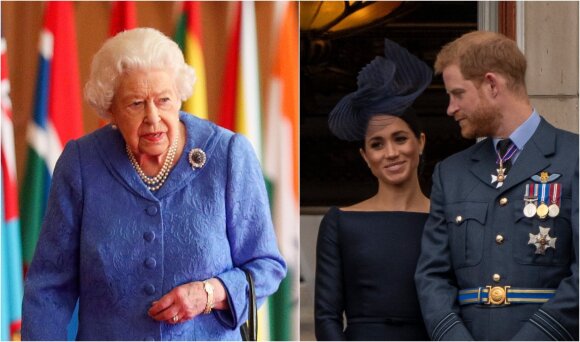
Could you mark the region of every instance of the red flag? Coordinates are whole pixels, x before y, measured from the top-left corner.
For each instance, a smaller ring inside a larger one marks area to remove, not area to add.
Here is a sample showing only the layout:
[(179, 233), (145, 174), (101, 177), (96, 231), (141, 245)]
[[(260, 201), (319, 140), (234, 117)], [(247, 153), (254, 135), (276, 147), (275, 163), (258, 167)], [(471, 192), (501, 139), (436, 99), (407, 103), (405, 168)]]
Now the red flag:
[(3, 201), (5, 217), (3, 218), (7, 221), (18, 218), (18, 199), (16, 175), (16, 164), (14, 140), (13, 121), (13, 116), (11, 102), (9, 95), (10, 90), (9, 73), (7, 58), (6, 43), (4, 36), (1, 37), (1, 62), (0, 69), (1, 83), (0, 87), (1, 91), (1, 109), (3, 123), (2, 128), (1, 153), (2, 167), (2, 179), (4, 202)]
[(137, 27), (136, 8), (134, 1), (116, 1), (112, 3), (110, 26), (109, 31), (109, 36), (113, 36), (122, 31), (131, 29)]
[(80, 137), (83, 133), (81, 93), (75, 28), (73, 3), (62, 1), (48, 1), (45, 15), (45, 29), (53, 34), (54, 40), (54, 50), (51, 68), (48, 115), (58, 133), (62, 146), (72, 139)]
[[(137, 27), (136, 4), (132, 1), (114, 1), (111, 6), (111, 11), (109, 31), (109, 36), (112, 37), (121, 32), (127, 30)], [(109, 122), (101, 118), (99, 121), (99, 127), (103, 127)]]
[(242, 12), (241, 2), (237, 2), (235, 5), (235, 16), (230, 37), (230, 41), (227, 52), (225, 70), (222, 91), (222, 101), (220, 107), (218, 124), (223, 127), (231, 130), (235, 130), (235, 121), (236, 101), (238, 77), (240, 41), (241, 19), (241, 10)]

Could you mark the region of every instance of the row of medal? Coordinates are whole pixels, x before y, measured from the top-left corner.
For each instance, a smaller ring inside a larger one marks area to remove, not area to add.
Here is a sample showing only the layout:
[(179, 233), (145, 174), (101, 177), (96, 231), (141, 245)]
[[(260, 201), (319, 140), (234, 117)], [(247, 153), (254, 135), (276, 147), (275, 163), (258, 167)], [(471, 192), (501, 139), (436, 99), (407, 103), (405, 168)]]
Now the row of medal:
[(526, 184), (525, 197), (524, 196), (525, 205), (523, 211), (524, 215), (529, 218), (536, 216), (540, 219), (545, 219), (549, 217), (553, 218), (559, 215), (560, 209), (560, 202), (562, 190), (561, 188), (561, 184), (557, 183), (532, 183)]

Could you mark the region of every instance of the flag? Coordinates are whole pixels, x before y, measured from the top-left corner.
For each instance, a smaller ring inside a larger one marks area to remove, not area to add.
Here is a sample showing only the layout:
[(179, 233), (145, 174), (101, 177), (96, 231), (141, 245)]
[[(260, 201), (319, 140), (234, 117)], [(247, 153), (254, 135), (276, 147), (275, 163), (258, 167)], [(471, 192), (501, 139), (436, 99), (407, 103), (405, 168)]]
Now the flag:
[(223, 81), (221, 91), (222, 100), (220, 106), (218, 124), (223, 127), (231, 130), (235, 130), (236, 107), (238, 79), (239, 59), (241, 23), (241, 3), (233, 3), (234, 9), (233, 21), (230, 32), (229, 38), (229, 42), (227, 47)]
[[(258, 48), (257, 40), (255, 6), (254, 2), (245, 1), (243, 2), (233, 2), (233, 17), (226, 55), (226, 62), (222, 87), (222, 100), (218, 120), (218, 125), (244, 135), (250, 141), (259, 160), (262, 161), (262, 130), (261, 125), (262, 115), (260, 94)], [(269, 301), (258, 310), (258, 340), (271, 340)]]
[(21, 204), (23, 237), (23, 253), (25, 265), (29, 265), (33, 255), (46, 205), (52, 172), (65, 144), (71, 139), (80, 137), (83, 131), (81, 101), (73, 6), (71, 2), (59, 1), (50, 1), (45, 4), (44, 23), (40, 36), (39, 46), (40, 52), (35, 102), (33, 117), (28, 126), (26, 139), (29, 146), (27, 164), (23, 187)]
[(207, 96), (204, 58), (203, 55), (202, 30), (201, 19), (201, 3), (197, 1), (187, 1), (180, 3), (182, 7), (174, 37), (175, 40), (183, 51), (186, 63), (195, 69), (196, 79), (193, 95), (183, 104), (183, 110), (204, 119), (208, 119)]
[[(21, 197), (21, 214), (23, 254), (25, 269), (31, 262), (45, 212), (51, 180), (55, 165), (66, 143), (70, 140), (80, 137), (83, 132), (81, 98), (74, 18), (73, 2), (57, 1), (49, 1), (45, 3), (43, 28), (40, 35), (39, 46), (40, 52), (34, 111), (32, 119), (27, 128), (28, 157)], [(76, 329), (76, 320), (73, 319), (69, 333)]]
[(1, 114), (2, 120), (1, 133), (1, 159), (2, 163), (0, 176), (2, 187), (2, 193), (0, 197), (2, 216), (2, 226), (0, 227), (1, 269), (0, 287), (1, 291), (1, 304), (0, 339), (4, 341), (9, 340), (20, 340), (21, 310), (21, 305), (23, 294), (23, 282), (20, 228), (18, 210), (18, 197), (17, 188), (13, 122), (11, 101), (9, 96), (10, 88), (6, 48), (6, 41), (2, 35), (0, 46), (1, 50), (0, 82), (1, 96)]
[[(134, 1), (116, 1), (111, 3), (111, 12), (109, 30), (109, 36), (112, 37), (121, 32), (127, 30), (137, 27), (136, 7)], [(99, 127), (105, 126), (110, 121), (100, 118), (99, 121)]]
[(109, 36), (111, 37), (116, 35), (117, 33), (137, 27), (136, 7), (134, 1), (114, 1), (111, 6), (111, 16), (109, 30)]
[(273, 41), (277, 42), (271, 77), (269, 81), (266, 116), (265, 161), (265, 175), (269, 185), (274, 224), (281, 251), (288, 265), (288, 274), (275, 295), (270, 298), (272, 340), (297, 340), (299, 336), (299, 192), (299, 156), (298, 117), (299, 113), (298, 76), (298, 39), (297, 30), (298, 24), (296, 2), (276, 2), (274, 18), (276, 37)]
[(218, 124), (246, 136), (252, 145), (260, 161), (262, 160), (261, 106), (260, 92), (258, 54), (255, 9), (254, 2), (244, 1), (231, 3), (234, 7), (234, 16), (231, 28), (230, 40), (226, 54), (226, 62), (222, 92), (222, 99)]

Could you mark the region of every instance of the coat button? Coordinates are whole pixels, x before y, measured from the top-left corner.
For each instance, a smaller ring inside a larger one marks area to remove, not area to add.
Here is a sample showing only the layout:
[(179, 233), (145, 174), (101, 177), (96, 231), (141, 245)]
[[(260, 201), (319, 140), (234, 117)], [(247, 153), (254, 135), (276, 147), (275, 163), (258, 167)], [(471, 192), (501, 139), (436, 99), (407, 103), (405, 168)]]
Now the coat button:
[(505, 197), (504, 197), (500, 199), (499, 202), (500, 206), (504, 206), (508, 203), (508, 199)]
[(148, 242), (152, 242), (155, 238), (155, 233), (151, 231), (150, 231), (143, 233), (143, 238)]
[(147, 214), (151, 216), (152, 216), (156, 215), (158, 211), (157, 207), (152, 205), (153, 206), (149, 206), (146, 210)]
[(460, 216), (457, 216), (455, 220), (456, 224), (460, 224), (463, 220), (462, 216), (458, 215)]
[(156, 259), (152, 257), (150, 257), (146, 259), (144, 263), (146, 268), (152, 269), (156, 267)]
[(501, 280), (501, 276), (498, 274), (493, 274), (492, 278), (494, 282), (499, 282)]
[(496, 243), (498, 244), (502, 244), (504, 240), (504, 237), (500, 234), (498, 234), (495, 239)]
[(144, 287), (144, 289), (145, 293), (149, 295), (153, 295), (155, 292), (155, 286), (152, 284), (146, 284)]

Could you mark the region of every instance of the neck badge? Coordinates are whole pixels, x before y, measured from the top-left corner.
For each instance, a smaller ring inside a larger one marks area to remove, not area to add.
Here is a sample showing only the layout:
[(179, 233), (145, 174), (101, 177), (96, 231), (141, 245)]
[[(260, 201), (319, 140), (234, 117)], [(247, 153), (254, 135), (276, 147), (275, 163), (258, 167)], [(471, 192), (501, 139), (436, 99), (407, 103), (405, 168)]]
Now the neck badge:
[(536, 249), (535, 254), (545, 255), (546, 249), (551, 248), (556, 249), (556, 242), (557, 238), (549, 236), (549, 233), (551, 228), (539, 226), (539, 233), (535, 234), (529, 233), (530, 238), (528, 244), (535, 245)]
[(504, 163), (507, 163), (515, 154), (518, 150), (515, 144), (511, 143), (504, 155), (502, 157), (497, 151), (497, 157), (496, 164), (500, 165), (496, 168), (497, 175), (491, 174), (491, 184), (497, 183), (495, 188), (500, 188), (503, 184), (507, 176), (506, 171), (506, 167), (504, 167)]
[(496, 169), (497, 173), (497, 175), (492, 174), (491, 177), (491, 182), (492, 184), (496, 182), (497, 182), (496, 187), (496, 188), (500, 188), (505, 180), (507, 176), (506, 174), (505, 176), (505, 167), (504, 169), (501, 161), (498, 169)]

